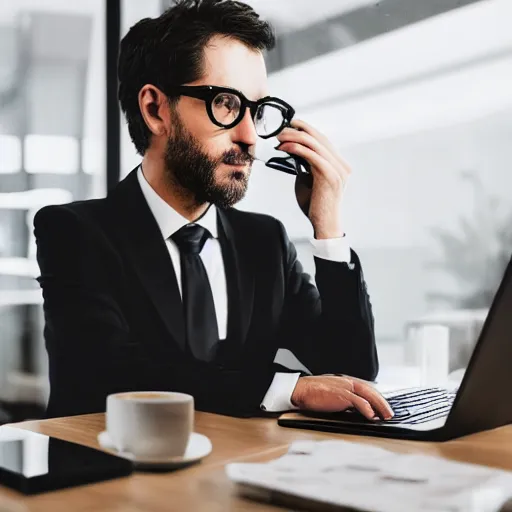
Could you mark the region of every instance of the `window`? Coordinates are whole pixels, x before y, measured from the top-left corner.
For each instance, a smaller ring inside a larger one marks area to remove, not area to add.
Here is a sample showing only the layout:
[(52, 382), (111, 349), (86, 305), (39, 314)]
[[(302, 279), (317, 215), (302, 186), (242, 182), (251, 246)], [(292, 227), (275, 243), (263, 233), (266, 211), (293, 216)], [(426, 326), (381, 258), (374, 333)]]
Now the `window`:
[(7, 395), (16, 400), (18, 382), (29, 382), (18, 378), (21, 372), (36, 374), (45, 373), (46, 361), (42, 337), (43, 323), (41, 307), (42, 299), (39, 286), (35, 279), (39, 274), (32, 231), (33, 215), (43, 206), (105, 195), (105, 180), (105, 4), (104, 0), (80, 0), (69, 2), (58, 0), (20, 0), (16, 2), (2, 2), (0, 9), (0, 143), (0, 390), (0, 401)]

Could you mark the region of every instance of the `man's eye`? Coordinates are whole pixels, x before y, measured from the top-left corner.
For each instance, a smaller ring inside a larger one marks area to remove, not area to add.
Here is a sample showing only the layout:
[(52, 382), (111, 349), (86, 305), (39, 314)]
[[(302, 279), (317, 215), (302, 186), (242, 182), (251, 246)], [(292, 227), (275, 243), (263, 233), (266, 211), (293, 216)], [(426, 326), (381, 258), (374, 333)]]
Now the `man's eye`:
[(225, 108), (230, 111), (235, 109), (237, 105), (237, 102), (235, 97), (231, 95), (227, 94), (223, 95), (220, 95), (216, 97), (215, 102), (215, 106), (217, 107), (221, 107)]

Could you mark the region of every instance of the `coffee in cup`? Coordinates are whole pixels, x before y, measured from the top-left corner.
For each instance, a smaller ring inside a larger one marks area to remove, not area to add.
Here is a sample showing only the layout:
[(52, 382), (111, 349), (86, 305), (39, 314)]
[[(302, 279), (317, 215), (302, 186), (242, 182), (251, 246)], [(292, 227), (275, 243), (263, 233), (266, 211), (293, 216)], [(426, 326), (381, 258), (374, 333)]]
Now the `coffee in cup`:
[(106, 428), (112, 445), (120, 452), (126, 452), (140, 458), (170, 458), (184, 455), (193, 428), (194, 406), (194, 400), (191, 395), (180, 393), (151, 391), (128, 392), (109, 395), (107, 399), (106, 416)]
[(117, 394), (117, 398), (124, 400), (133, 400), (156, 399), (167, 398), (168, 394), (163, 392), (128, 392), (124, 393)]

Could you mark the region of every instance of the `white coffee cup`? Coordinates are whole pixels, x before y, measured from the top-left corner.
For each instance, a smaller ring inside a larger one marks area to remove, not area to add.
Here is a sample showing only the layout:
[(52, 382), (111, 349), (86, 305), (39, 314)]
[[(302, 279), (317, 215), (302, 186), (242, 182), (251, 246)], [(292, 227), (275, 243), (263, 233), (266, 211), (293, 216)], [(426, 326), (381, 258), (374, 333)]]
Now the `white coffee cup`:
[(194, 400), (192, 396), (187, 394), (170, 392), (128, 392), (109, 395), (107, 399), (106, 414), (106, 429), (112, 445), (120, 452), (127, 452), (139, 458), (165, 458), (183, 456), (185, 452), (193, 427), (194, 411)]

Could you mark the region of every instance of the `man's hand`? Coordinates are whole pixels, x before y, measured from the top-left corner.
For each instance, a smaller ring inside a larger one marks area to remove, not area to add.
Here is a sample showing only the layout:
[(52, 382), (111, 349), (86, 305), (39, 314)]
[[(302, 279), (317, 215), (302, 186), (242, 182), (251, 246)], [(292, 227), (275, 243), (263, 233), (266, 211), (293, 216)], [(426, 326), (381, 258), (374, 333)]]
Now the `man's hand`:
[(354, 407), (369, 420), (391, 419), (394, 414), (390, 406), (378, 391), (367, 382), (356, 378), (341, 376), (323, 375), (319, 376), (300, 377), (291, 398), (292, 404), (301, 409), (320, 412), (337, 412)]
[(343, 192), (351, 172), (349, 165), (341, 158), (327, 138), (315, 129), (303, 121), (294, 119), (291, 124), (293, 128), (285, 128), (276, 138), (282, 143), (278, 146), (279, 150), (302, 157), (310, 164), (313, 177), (313, 186), (311, 190), (297, 178), (295, 188), (298, 205), (309, 218), (313, 226), (316, 239), (340, 238), (344, 235), (341, 223), (341, 203)]

